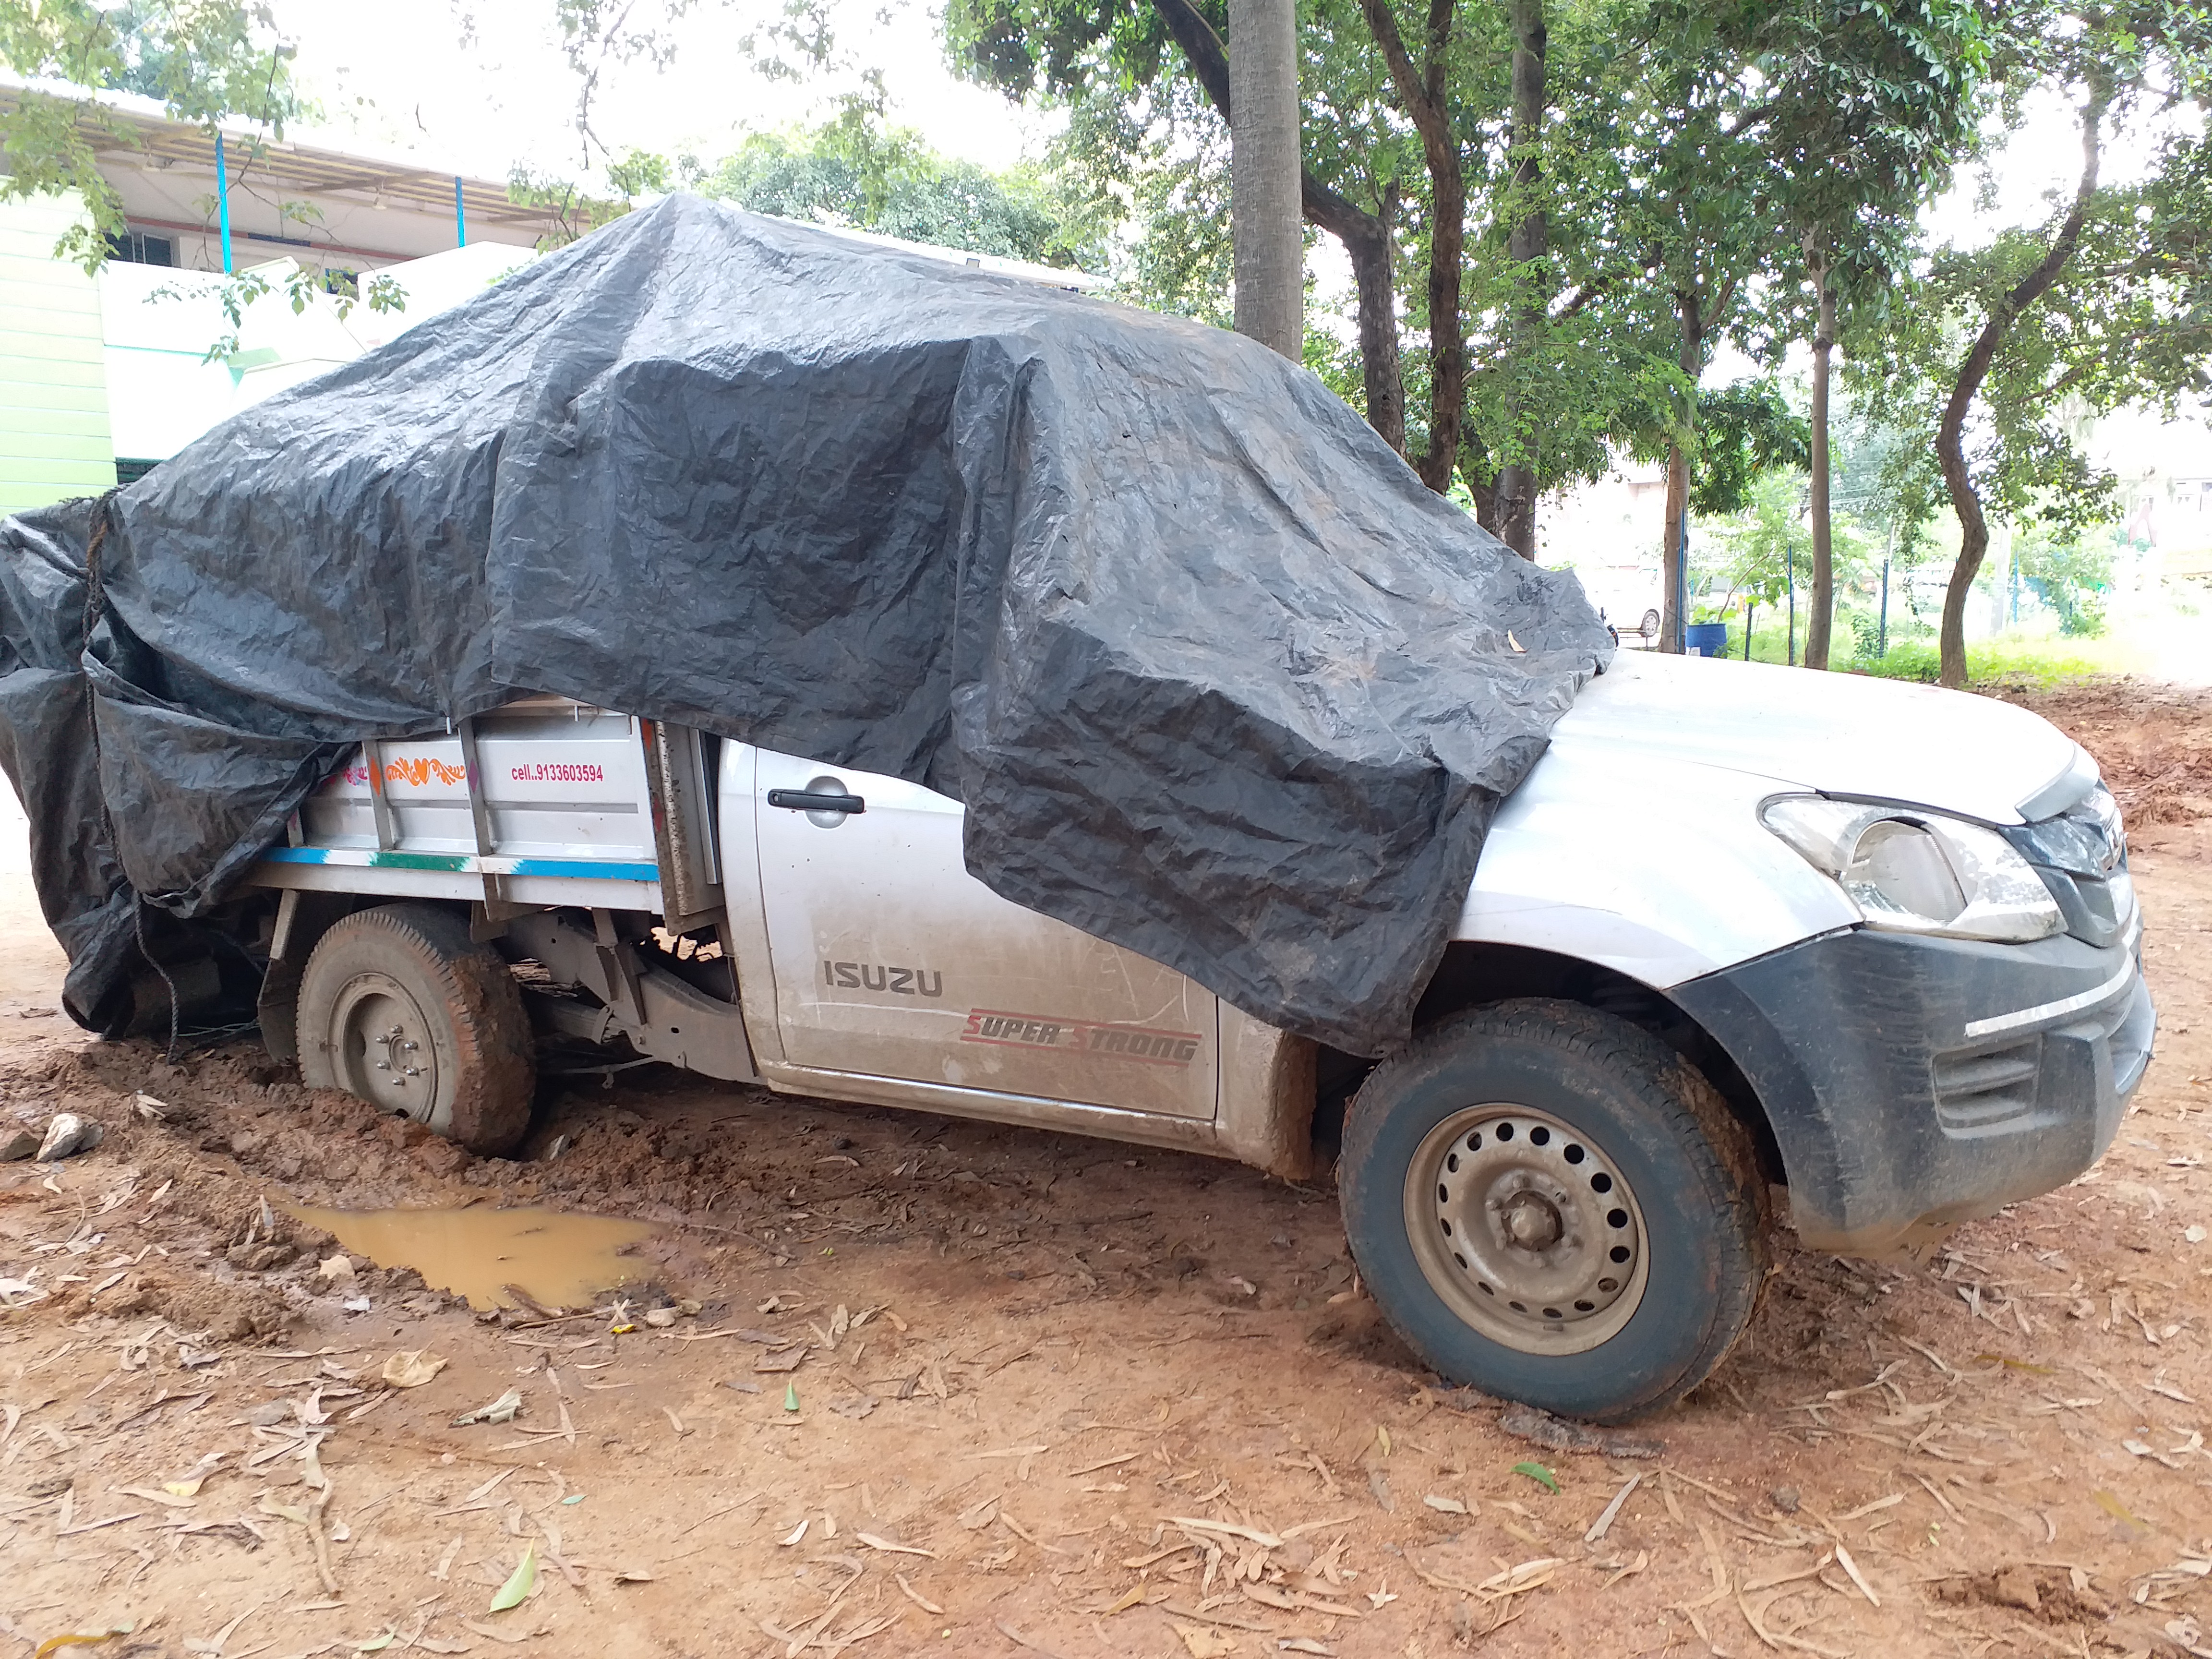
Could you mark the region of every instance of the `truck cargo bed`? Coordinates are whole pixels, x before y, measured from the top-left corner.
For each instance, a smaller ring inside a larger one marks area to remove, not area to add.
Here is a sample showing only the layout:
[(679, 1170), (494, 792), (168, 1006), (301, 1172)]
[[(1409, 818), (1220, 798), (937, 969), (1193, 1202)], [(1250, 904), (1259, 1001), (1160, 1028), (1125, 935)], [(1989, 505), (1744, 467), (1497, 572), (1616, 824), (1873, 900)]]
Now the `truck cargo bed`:
[(680, 807), (678, 853), (690, 861), (690, 909), (719, 880), (706, 814), (712, 798), (703, 769), (708, 752), (695, 733), (556, 697), (531, 697), (459, 725), (451, 735), (366, 744), (306, 800), (289, 824), (289, 844), (270, 850), (254, 878), (264, 886), (665, 913), (663, 860), (669, 856), (670, 800)]

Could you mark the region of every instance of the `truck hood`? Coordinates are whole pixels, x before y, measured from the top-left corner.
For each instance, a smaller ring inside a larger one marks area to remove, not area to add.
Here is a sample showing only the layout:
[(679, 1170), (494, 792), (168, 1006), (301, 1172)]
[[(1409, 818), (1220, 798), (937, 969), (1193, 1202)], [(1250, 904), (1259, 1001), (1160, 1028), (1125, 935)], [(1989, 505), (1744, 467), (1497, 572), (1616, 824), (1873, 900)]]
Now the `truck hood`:
[(2097, 776), (2087, 752), (2039, 716), (1991, 698), (1862, 676), (1623, 650), (1604, 674), (1590, 683), (1553, 732), (1554, 745), (1619, 747), (1638, 756), (1771, 778), (1777, 784), (1837, 795), (1917, 804), (1993, 823), (2045, 817), (2079, 799)]

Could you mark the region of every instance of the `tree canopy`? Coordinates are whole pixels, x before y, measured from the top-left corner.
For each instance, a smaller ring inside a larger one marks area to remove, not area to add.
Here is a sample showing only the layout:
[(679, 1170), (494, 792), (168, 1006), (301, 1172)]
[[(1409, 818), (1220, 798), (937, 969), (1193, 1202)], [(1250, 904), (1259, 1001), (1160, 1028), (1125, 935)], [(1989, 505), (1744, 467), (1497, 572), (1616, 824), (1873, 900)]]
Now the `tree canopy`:
[[(1806, 469), (1810, 662), (1825, 665), (1837, 564), (1829, 520), (1837, 488), (1862, 530), (1878, 495), (1888, 557), (1921, 557), (1932, 513), (1948, 505), (1961, 526), (1943, 634), (1946, 678), (1964, 673), (1960, 616), (1996, 514), (2066, 547), (2112, 510), (2112, 483), (2085, 459), (2084, 421), (2130, 403), (2172, 409), (2212, 398), (2211, 3), (2166, 0), (1302, 0), (1297, 17), (1299, 200), (1310, 241), (1341, 252), (1350, 294), (1309, 296), (1305, 356), (1421, 473), (1533, 556), (1540, 496), (1602, 472), (1622, 451), (1665, 463), (1666, 619), (1676, 623), (1686, 522), (1782, 498), (1759, 488), (1777, 469)], [(867, 81), (821, 126), (752, 134), (712, 163), (609, 149), (592, 125), (600, 77), (620, 63), (668, 61), (692, 0), (546, 0), (577, 73), (577, 125), (598, 187), (519, 168), (514, 187), (580, 234), (652, 192), (684, 185), (791, 216), (1111, 275), (1122, 298), (1225, 324), (1234, 307), (1229, 196), (1232, 39), (1227, 0), (947, 0), (943, 40), (959, 73), (1062, 118), (1044, 159), (994, 169), (946, 158), (886, 118), (881, 82)], [(21, 74), (159, 96), (179, 119), (240, 116), (276, 131), (301, 113), (288, 54), (261, 0), (0, 0), (0, 58)], [(33, 93), (0, 116), (10, 194), (75, 186), (93, 210), (69, 251), (95, 264), (120, 214), (92, 161), (100, 111), (82, 97)], [(2053, 98), (2072, 112), (2082, 160), (2040, 222), (1969, 240), (1933, 204), (1988, 167)], [(774, 0), (743, 48), (751, 68), (792, 76), (849, 71), (820, 0)], [(1809, 417), (1786, 408), (1772, 374), (1810, 349)], [(1749, 356), (1767, 376), (1723, 390), (1703, 383), (1723, 356)], [(1829, 379), (1838, 357), (1856, 429), (1831, 434)], [(2149, 164), (2117, 183), (2106, 160), (2121, 142)]]
[(95, 138), (124, 139), (126, 132), (88, 93), (120, 90), (158, 99), (174, 119), (210, 125), (222, 118), (237, 118), (267, 128), (276, 138), (303, 110), (289, 68), (294, 49), (279, 36), (270, 8), (260, 0), (127, 0), (118, 6), (94, 0), (0, 0), (0, 63), (26, 78), (84, 90), (27, 89), (0, 118), (0, 140), (9, 170), (0, 173), (0, 200), (74, 190), (86, 204), (88, 220), (66, 234), (57, 252), (94, 270), (107, 256), (109, 237), (125, 228), (119, 198), (98, 169)]
[(885, 127), (857, 110), (815, 129), (751, 134), (726, 159), (702, 173), (697, 188), (749, 210), (816, 222), (860, 228), (908, 240), (1047, 264), (1096, 269), (1105, 264), (1105, 251), (1057, 179), (1043, 169), (1020, 167), (1000, 173), (937, 154), (911, 130)]

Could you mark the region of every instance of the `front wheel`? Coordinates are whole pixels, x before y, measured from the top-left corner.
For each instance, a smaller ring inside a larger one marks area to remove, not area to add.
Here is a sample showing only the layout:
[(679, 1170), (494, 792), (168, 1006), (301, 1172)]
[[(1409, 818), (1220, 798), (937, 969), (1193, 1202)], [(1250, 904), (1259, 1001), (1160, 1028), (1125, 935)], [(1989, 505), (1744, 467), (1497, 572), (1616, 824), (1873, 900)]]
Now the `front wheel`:
[(1706, 1079), (1656, 1038), (1623, 1020), (1576, 1004), (1526, 1000), (1468, 1012), (1437, 1023), (1370, 1075), (1349, 1110), (1339, 1178), (1352, 1251), (1383, 1314), (1425, 1362), (1452, 1382), (1598, 1422), (1625, 1420), (1677, 1400), (1710, 1374), (1747, 1324), (1767, 1263), (1762, 1189), (1752, 1141)]

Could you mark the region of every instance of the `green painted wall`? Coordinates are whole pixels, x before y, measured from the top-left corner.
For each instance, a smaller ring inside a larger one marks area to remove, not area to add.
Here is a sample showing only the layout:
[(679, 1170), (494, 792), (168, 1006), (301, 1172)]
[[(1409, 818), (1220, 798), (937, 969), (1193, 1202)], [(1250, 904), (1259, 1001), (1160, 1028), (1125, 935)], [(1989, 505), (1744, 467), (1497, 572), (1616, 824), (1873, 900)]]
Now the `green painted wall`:
[(114, 485), (100, 303), (97, 285), (78, 266), (52, 258), (56, 240), (82, 216), (80, 199), (73, 195), (0, 202), (0, 511), (10, 511), (102, 491)]

